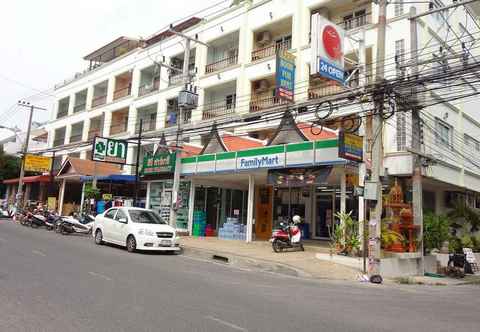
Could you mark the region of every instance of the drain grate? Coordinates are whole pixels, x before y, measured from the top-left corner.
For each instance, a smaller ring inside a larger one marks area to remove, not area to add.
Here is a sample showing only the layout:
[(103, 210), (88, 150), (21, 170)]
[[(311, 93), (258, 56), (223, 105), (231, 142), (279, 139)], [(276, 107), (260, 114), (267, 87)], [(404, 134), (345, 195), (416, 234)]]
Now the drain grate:
[(224, 263), (228, 263), (229, 262), (229, 258), (224, 256), (217, 255), (213, 255), (212, 258), (213, 260), (220, 261)]

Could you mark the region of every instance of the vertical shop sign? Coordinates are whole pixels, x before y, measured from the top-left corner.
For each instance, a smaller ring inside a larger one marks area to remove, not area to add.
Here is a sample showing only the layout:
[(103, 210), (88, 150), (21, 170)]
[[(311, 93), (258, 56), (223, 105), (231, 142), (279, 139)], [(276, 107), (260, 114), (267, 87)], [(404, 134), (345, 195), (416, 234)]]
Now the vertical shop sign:
[(345, 84), (344, 69), (344, 45), (345, 31), (337, 25), (326, 19), (317, 13), (313, 15), (311, 23), (312, 29), (311, 33), (312, 37), (312, 48), (311, 73), (315, 73), (326, 78)]
[(295, 56), (287, 51), (278, 51), (276, 58), (276, 81), (277, 97), (293, 102), (294, 98), (295, 74), (296, 67), (295, 64)]

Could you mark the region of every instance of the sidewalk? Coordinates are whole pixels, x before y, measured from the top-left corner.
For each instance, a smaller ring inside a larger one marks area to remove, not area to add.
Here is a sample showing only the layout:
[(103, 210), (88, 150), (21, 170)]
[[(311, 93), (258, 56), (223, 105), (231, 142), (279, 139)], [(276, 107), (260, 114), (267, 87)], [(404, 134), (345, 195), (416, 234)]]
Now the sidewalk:
[(326, 261), (322, 261), (315, 257), (317, 253), (329, 253), (328, 244), (314, 241), (305, 243), (305, 252), (296, 251), (277, 253), (273, 252), (270, 242), (264, 241), (255, 241), (251, 243), (246, 243), (242, 241), (230, 240), (223, 240), (213, 237), (181, 237), (181, 243), (185, 250), (185, 255), (203, 255), (204, 258), (210, 258), (214, 255), (225, 257), (233, 264), (248, 267), (255, 267), (263, 270), (282, 273), (292, 275), (323, 279), (344, 280), (356, 280), (359, 271), (352, 268), (331, 262)]

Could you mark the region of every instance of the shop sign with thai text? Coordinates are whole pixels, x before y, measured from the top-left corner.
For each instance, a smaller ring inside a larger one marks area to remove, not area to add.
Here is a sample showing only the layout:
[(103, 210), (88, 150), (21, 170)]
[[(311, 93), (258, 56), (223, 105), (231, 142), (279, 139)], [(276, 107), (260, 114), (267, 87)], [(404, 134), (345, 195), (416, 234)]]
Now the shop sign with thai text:
[(44, 173), (52, 171), (51, 170), (52, 162), (52, 158), (50, 157), (41, 156), (37, 155), (27, 154), (26, 153), (24, 163), (24, 167), (25, 171), (32, 172)]
[(153, 175), (167, 173), (173, 173), (175, 168), (175, 152), (171, 153), (167, 151), (163, 152), (159, 152), (154, 154), (148, 153), (145, 155), (143, 160), (142, 175)]
[(93, 148), (92, 159), (94, 161), (105, 162), (119, 164), (126, 164), (127, 155), (128, 147), (128, 142), (124, 140), (119, 140), (101, 137), (95, 137), (93, 144)]
[(339, 157), (342, 158), (358, 162), (363, 162), (363, 137), (354, 134), (341, 131), (339, 135)]

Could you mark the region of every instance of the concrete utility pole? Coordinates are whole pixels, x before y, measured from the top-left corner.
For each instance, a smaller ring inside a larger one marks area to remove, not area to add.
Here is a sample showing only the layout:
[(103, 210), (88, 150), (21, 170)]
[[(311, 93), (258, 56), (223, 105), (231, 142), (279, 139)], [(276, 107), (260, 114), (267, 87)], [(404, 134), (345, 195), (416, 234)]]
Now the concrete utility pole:
[[(170, 225), (174, 227), (176, 226), (177, 215), (181, 173), (181, 153), (183, 146), (183, 130), (184, 114), (188, 107), (182, 103), (179, 108), (179, 113), (177, 119), (177, 130), (176, 155), (172, 193), (172, 202), (170, 212)], [(179, 36), (184, 38), (185, 46), (183, 68), (183, 73), (182, 71), (184, 89), (187, 90), (187, 86), (191, 84), (191, 78), (189, 72), (190, 60), (191, 42), (198, 43), (208, 47), (208, 44), (199, 41), (197, 37), (193, 38), (174, 30), (170, 29), (171, 32)]]
[[(423, 190), (422, 185), (422, 157), (418, 154), (413, 154), (412, 199), (414, 224), (420, 226), (420, 230), (418, 235), (420, 240), (420, 248), (421, 256), (420, 273), (422, 276), (424, 272), (423, 255), (423, 199), (422, 194)], [(420, 111), (418, 104), (417, 88), (413, 83), (410, 102), (412, 106), (412, 149), (420, 153), (422, 146), (421, 138), (422, 132), (422, 128), (421, 124)], [(418, 77), (418, 44), (417, 21), (414, 17), (416, 16), (416, 9), (413, 5), (410, 9), (410, 26), (411, 42), (410, 48), (412, 65), (411, 69), (411, 73), (414, 80)]]
[(376, 61), (375, 84), (374, 103), (375, 101), (375, 112), (373, 116), (372, 145), (372, 170), (371, 181), (376, 184), (376, 201), (374, 210), (370, 212), (369, 255), (369, 276), (379, 274), (381, 241), (380, 242), (381, 234), (382, 203), (382, 185), (380, 179), (382, 173), (383, 163), (383, 120), (384, 98), (384, 82), (385, 60), (386, 19), (387, 0), (378, 0), (379, 11), (377, 33), (377, 48)]
[(23, 101), (19, 101), (18, 106), (24, 107), (28, 107), (30, 110), (28, 123), (26, 136), (23, 147), (22, 156), (21, 167), (19, 179), (18, 188), (16, 199), (16, 210), (22, 205), (23, 197), (23, 186), (24, 170), (25, 158), (28, 151), (31, 129), (32, 124), (33, 114), (35, 110), (45, 110), (47, 109), (32, 105), (28, 102)]

